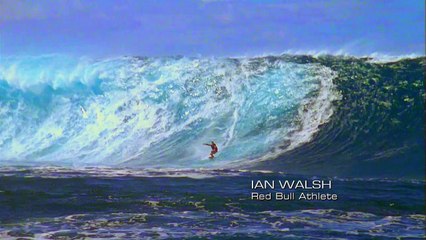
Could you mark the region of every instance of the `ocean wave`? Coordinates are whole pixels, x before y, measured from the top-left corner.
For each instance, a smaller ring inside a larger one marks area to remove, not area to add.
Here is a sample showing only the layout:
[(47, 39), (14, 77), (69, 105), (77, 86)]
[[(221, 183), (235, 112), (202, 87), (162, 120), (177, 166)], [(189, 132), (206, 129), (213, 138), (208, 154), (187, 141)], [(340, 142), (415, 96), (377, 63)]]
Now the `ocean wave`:
[[(53, 164), (79, 166), (104, 166), (119, 165), (145, 167), (219, 167), (247, 160), (256, 161), (263, 158), (273, 156), (309, 141), (320, 125), (328, 121), (332, 114), (333, 88), (332, 80), (335, 75), (329, 68), (316, 64), (300, 64), (278, 59), (207, 59), (178, 57), (162, 58), (145, 58), (127, 57), (98, 60), (51, 55), (38, 57), (11, 57), (3, 59), (0, 68), (0, 119), (0, 159), (3, 164)], [(220, 152), (214, 162), (207, 160), (209, 149), (201, 145), (214, 139), (220, 145)]]
[(330, 121), (319, 130), (311, 141), (296, 149), (286, 152), (277, 159), (261, 166), (267, 169), (274, 167), (298, 174), (314, 174), (334, 176), (343, 176), (409, 178), (424, 178), (424, 103), (425, 99), (424, 84), (424, 73), (425, 61), (424, 57), (414, 58), (406, 58), (393, 62), (375, 62), (368, 58), (363, 58), (336, 56), (299, 56), (287, 55), (281, 57), (292, 61), (302, 63), (317, 63), (328, 67), (337, 73), (337, 77), (333, 81), (337, 90), (342, 96), (341, 100), (335, 102), (335, 109)]
[[(424, 154), (423, 136), (424, 122), (424, 58), (403, 57), (390, 60), (378, 60), (377, 56), (361, 57), (348, 56), (283, 54), (279, 56), (242, 57), (238, 58), (204, 58), (170, 57), (159, 58), (125, 57), (104, 59), (76, 58), (54, 55), (34, 57), (3, 57), (0, 70), (0, 164), (4, 165), (128, 167), (168, 169), (223, 168), (276, 170), (291, 173), (337, 176), (414, 177), (422, 176)], [(220, 149), (215, 161), (207, 160), (209, 149), (201, 144), (215, 139)]]

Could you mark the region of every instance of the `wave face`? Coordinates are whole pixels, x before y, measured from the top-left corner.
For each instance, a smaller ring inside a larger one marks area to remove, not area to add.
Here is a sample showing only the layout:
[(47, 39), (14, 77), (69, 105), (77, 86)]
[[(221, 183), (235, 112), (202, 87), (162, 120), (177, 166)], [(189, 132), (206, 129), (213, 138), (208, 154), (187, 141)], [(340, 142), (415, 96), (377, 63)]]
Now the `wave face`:
[(335, 176), (418, 178), (424, 179), (425, 163), (425, 147), (424, 143), (425, 125), (424, 117), (426, 114), (424, 106), (425, 98), (425, 58), (403, 59), (393, 62), (377, 62), (369, 58), (361, 58), (326, 56), (313, 57), (309, 56), (282, 56), (281, 58), (293, 62), (310, 64), (314, 63), (328, 67), (337, 73), (337, 77), (332, 80), (342, 98), (334, 103), (335, 112), (329, 122), (321, 127), (316, 133), (312, 140), (298, 148), (285, 152), (273, 161), (265, 162), (262, 167), (268, 169), (284, 169), (288, 172), (300, 174), (313, 174)]
[[(184, 168), (201, 167), (221, 167), (248, 161), (270, 158), (297, 147), (311, 140), (320, 125), (328, 121), (333, 113), (332, 102), (337, 99), (332, 80), (336, 75), (330, 68), (315, 63), (301, 64), (278, 58), (226, 59), (172, 58), (140, 58), (128, 57), (100, 60), (59, 56), (42, 56), (38, 57), (14, 57), (2, 58), (0, 68), (0, 163), (20, 165), (35, 164), (48, 164), (82, 166), (116, 165), (123, 166)], [(215, 140), (221, 149), (214, 162), (206, 159), (211, 149), (201, 144)]]

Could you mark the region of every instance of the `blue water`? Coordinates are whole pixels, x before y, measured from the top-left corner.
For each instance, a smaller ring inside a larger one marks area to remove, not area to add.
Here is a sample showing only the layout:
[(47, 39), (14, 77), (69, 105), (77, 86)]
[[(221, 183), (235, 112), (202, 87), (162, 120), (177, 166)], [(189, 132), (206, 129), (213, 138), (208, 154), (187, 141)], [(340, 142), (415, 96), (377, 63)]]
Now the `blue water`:
[[(321, 121), (326, 122), (331, 113), (333, 71), (327, 68), (311, 64), (298, 64), (284, 61), (278, 62), (257, 61), (253, 60), (170, 58), (151, 59), (126, 57), (102, 60), (78, 59), (62, 56), (43, 56), (45, 57), (9, 58), (3, 59), (0, 68), (0, 108), (0, 160), (16, 164), (45, 163), (76, 166), (119, 165), (123, 164), (141, 167), (216, 167), (263, 157), (287, 141), (292, 148), (310, 139)], [(216, 161), (207, 161), (206, 148), (200, 144), (216, 140), (221, 149)], [(318, 104), (317, 108), (301, 113), (301, 108), (308, 104)]]
[[(330, 56), (295, 56), (289, 55), (252, 58), (196, 58), (180, 57), (158, 58), (125, 57), (106, 59), (78, 58), (60, 55), (1, 58), (0, 72), (0, 239), (159, 239), (178, 238), (201, 239), (280, 239), (284, 238), (297, 239), (424, 239), (424, 98), (424, 58), (404, 59), (393, 62), (377, 62), (370, 59)], [(325, 179), (334, 181), (333, 192), (339, 195), (339, 201), (258, 201), (250, 199), (251, 179)], [(214, 160), (207, 159), (210, 149), (202, 144), (213, 140), (219, 145), (219, 152)]]
[[(245, 239), (249, 238), (270, 239), (329, 239), (333, 238), (354, 239), (393, 239), (397, 237), (411, 239), (421, 239), (425, 237), (424, 227), (425, 223), (423, 181), (406, 181), (371, 179), (333, 179), (333, 189), (323, 191), (338, 194), (339, 201), (258, 201), (250, 199), (251, 181), (261, 179), (302, 180), (310, 178), (279, 173), (267, 173), (220, 170), (154, 171), (129, 169), (113, 169), (19, 168), (4, 168), (0, 172), (0, 237), (30, 237), (46, 239), (81, 239), (88, 238), (111, 239), (143, 239), (147, 238), (160, 239), (178, 238), (201, 239), (209, 238), (218, 239)], [(330, 178), (314, 178), (327, 180)]]

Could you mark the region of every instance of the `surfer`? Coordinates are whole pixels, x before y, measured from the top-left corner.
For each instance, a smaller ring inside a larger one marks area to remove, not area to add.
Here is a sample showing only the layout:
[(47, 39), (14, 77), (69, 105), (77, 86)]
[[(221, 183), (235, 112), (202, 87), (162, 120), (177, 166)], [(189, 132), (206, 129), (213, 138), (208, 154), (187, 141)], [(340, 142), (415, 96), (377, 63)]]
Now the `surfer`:
[(205, 143), (204, 145), (210, 146), (212, 150), (211, 150), (209, 158), (212, 159), (214, 158), (214, 153), (215, 155), (218, 151), (218, 148), (215, 142), (213, 141), (212, 140), (211, 144)]

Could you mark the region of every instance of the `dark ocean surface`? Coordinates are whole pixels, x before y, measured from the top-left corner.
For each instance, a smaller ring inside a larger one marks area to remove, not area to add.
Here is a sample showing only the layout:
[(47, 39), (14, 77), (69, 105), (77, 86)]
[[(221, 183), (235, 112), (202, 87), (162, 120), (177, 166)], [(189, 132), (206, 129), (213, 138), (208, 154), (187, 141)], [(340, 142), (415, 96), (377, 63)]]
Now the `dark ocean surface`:
[[(0, 238), (83, 239), (151, 239), (185, 238), (192, 239), (248, 239), (252, 238), (269, 239), (389, 239), (397, 238), (410, 239), (421, 239), (425, 238), (424, 191), (424, 182), (418, 181), (375, 179), (347, 179), (295, 176), (282, 173), (221, 170), (154, 171), (121, 169), (86, 169), (76, 170), (60, 168), (2, 168), (0, 172)], [(267, 201), (251, 200), (251, 192), (277, 192), (281, 189), (259, 191), (251, 189), (251, 180), (313, 180), (332, 180), (332, 189), (320, 190), (293, 190), (296, 194), (313, 192), (334, 193), (338, 195), (338, 201), (313, 201), (303, 200), (281, 201), (275, 200)]]

